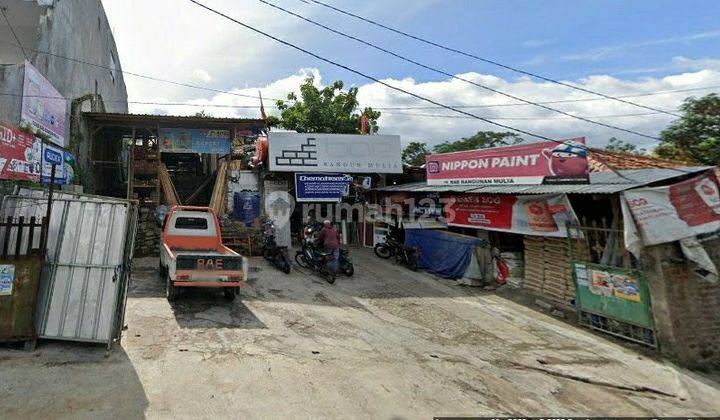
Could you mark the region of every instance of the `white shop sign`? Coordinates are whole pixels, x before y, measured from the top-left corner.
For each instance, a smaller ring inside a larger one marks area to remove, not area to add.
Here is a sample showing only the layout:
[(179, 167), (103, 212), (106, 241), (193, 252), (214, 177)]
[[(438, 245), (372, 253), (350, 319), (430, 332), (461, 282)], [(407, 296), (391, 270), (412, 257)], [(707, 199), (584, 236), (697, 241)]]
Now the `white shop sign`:
[(269, 163), (271, 171), (290, 172), (302, 171), (309, 172), (375, 173), (402, 173), (401, 146), (400, 137), (395, 135), (355, 135), (333, 134), (297, 133), (269, 133)]

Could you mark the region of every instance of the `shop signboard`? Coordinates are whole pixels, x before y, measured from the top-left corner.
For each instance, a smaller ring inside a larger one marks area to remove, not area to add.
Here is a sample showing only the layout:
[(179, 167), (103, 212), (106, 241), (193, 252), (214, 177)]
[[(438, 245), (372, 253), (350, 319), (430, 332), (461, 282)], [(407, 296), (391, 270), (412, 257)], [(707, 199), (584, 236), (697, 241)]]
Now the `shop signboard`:
[(349, 187), (353, 180), (352, 176), (341, 174), (296, 173), (295, 178), (296, 202), (339, 202), (343, 196), (349, 195)]
[(271, 171), (288, 172), (332, 172), (355, 173), (402, 173), (401, 146), (400, 137), (395, 135), (356, 135), (301, 133), (269, 133), (269, 163)]
[(24, 180), (38, 182), (40, 177), (40, 165), (41, 143), (39, 139), (32, 135), (21, 131), (15, 126), (0, 121), (0, 179)]
[(573, 275), (576, 283), (576, 302), (580, 311), (604, 316), (650, 329), (653, 327), (648, 287), (645, 279), (640, 271), (606, 266), (584, 262), (572, 262)]
[(26, 60), (23, 87), (23, 93), (21, 113), (21, 121), (25, 123), (47, 135), (51, 142), (61, 147), (65, 147), (66, 127), (67, 101), (55, 88), (30, 62)]
[(584, 137), (569, 140), (554, 142), (544, 142), (440, 154), (429, 155), (426, 160), (427, 181), (429, 185), (518, 184), (525, 185), (560, 183), (589, 183), (589, 172)]
[(560, 237), (565, 237), (567, 233), (565, 227), (567, 223), (578, 224), (578, 220), (566, 195), (561, 194), (522, 196), (483, 194), (456, 194), (447, 198), (445, 206), (445, 218), (449, 226), (455, 226), (507, 232), (526, 235)]
[(42, 147), (42, 172), (40, 181), (45, 184), (50, 183), (52, 172), (52, 165), (56, 164), (55, 177), (55, 184), (60, 185), (71, 184), (74, 177), (74, 167), (75, 160), (74, 155), (55, 146), (44, 144)]
[(159, 132), (160, 142), (160, 151), (163, 153), (197, 153), (220, 154), (222, 155), (229, 154), (231, 149), (230, 130), (200, 129), (170, 128), (160, 128)]

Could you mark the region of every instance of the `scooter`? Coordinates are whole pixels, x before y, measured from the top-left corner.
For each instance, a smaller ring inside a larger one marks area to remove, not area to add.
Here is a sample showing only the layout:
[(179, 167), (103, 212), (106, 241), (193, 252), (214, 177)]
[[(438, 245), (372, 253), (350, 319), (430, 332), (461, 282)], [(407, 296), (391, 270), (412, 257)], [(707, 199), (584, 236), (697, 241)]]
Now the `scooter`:
[(278, 246), (275, 239), (275, 229), (274, 224), (271, 220), (267, 219), (262, 222), (264, 245), (262, 251), (262, 256), (274, 266), (288, 275), (291, 271), (292, 264), (287, 247), (283, 246)]
[(328, 283), (333, 284), (336, 278), (336, 274), (330, 266), (331, 263), (334, 258), (333, 254), (321, 251), (315, 246), (313, 237), (307, 237), (302, 242), (302, 249), (296, 253), (295, 258), (296, 261), (299, 266), (310, 269), (325, 279)]
[[(354, 276), (354, 266), (351, 259), (349, 249), (345, 248), (341, 248), (339, 256), (339, 272), (348, 277)], [(307, 224), (303, 229), (303, 237), (300, 239), (304, 246), (306, 245), (311, 247), (315, 250), (320, 250), (315, 243), (315, 234), (320, 230), (322, 225), (316, 223), (314, 224)], [(302, 251), (298, 251), (295, 257), (296, 263), (302, 267), (309, 268), (304, 265), (304, 259), (302, 256)]]
[(406, 247), (390, 235), (386, 235), (385, 242), (376, 244), (373, 249), (374, 253), (379, 257), (384, 259), (388, 259), (394, 256), (396, 260), (396, 262), (401, 263), (414, 271), (417, 271), (420, 254), (420, 249), (417, 247)]

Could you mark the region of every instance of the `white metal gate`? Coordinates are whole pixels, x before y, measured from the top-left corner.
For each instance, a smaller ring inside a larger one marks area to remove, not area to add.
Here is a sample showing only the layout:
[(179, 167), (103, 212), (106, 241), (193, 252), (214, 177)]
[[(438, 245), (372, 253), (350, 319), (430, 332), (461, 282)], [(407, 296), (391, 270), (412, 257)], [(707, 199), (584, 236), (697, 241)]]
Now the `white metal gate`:
[[(106, 197), (63, 193), (54, 194), (48, 233), (48, 248), (40, 286), (36, 316), (36, 324), (40, 338), (102, 343), (109, 344), (120, 336), (130, 269), (137, 214), (137, 209), (130, 201)], [(41, 190), (21, 190), (19, 195), (5, 197), (3, 204), (3, 215), (43, 217), (47, 207), (47, 195)]]

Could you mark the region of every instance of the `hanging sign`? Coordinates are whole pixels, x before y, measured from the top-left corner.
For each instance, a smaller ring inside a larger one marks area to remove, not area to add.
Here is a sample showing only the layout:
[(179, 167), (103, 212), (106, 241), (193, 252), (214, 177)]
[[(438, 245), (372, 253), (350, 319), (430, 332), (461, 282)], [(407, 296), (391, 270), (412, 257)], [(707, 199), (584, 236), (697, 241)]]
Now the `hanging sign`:
[(589, 172), (584, 137), (560, 142), (545, 142), (441, 154), (429, 155), (426, 160), (427, 181), (429, 185), (516, 184), (585, 183), (589, 182)]
[(302, 171), (307, 172), (379, 173), (402, 173), (401, 146), (400, 137), (393, 135), (356, 135), (334, 134), (298, 133), (275, 133), (271, 132), (269, 136), (269, 163), (271, 171), (290, 172)]
[(0, 121), (0, 179), (23, 180), (38, 182), (40, 177), (40, 166), (41, 142), (34, 135), (23, 132), (14, 126)]
[(349, 195), (349, 187), (353, 180), (352, 176), (339, 174), (302, 173), (295, 174), (296, 196), (296, 201), (301, 202), (339, 202), (343, 196)]
[(228, 130), (170, 128), (161, 128), (159, 131), (160, 143), (160, 149), (162, 153), (192, 153), (229, 154), (231, 149), (230, 134)]
[(567, 233), (565, 227), (567, 222), (577, 223), (577, 218), (568, 199), (565, 194), (530, 196), (496, 195), (490, 194), (457, 194), (450, 197), (445, 207), (445, 218), (449, 226), (456, 226), (540, 236), (565, 237)]
[(30, 62), (26, 60), (23, 87), (23, 93), (21, 113), (21, 121), (30, 125), (33, 129), (38, 130), (46, 134), (51, 142), (61, 147), (65, 147), (67, 101), (55, 88)]

